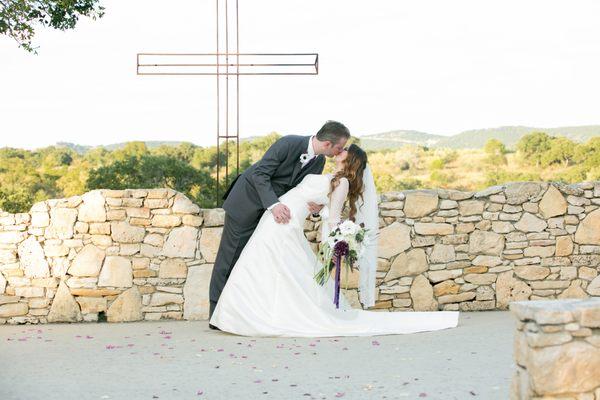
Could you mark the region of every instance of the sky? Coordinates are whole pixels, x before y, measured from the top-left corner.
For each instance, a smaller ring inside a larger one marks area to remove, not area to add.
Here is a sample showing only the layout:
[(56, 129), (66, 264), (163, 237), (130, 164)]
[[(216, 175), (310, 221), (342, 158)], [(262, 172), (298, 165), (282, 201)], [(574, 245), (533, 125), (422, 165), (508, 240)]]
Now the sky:
[[(313, 135), (327, 119), (343, 121), (355, 136), (399, 129), (416, 130), (447, 136), (465, 130), (511, 125), (550, 127), (600, 124), (600, 23), (600, 3), (596, 0), (505, 0), (501, 1), (477, 0), (240, 0), (240, 52), (319, 52), (320, 68), (318, 76), (292, 76), (240, 77), (240, 128), (242, 137), (272, 133)], [(134, 140), (177, 140), (205, 146), (216, 144), (215, 78), (203, 76), (136, 76), (136, 53), (141, 52), (215, 52), (215, 0), (126, 0), (103, 0), (107, 15), (97, 21), (82, 19), (74, 30), (63, 32), (41, 28), (37, 30), (38, 56), (24, 52), (8, 37), (0, 37), (0, 145), (32, 149), (62, 141), (86, 145), (99, 145)]]

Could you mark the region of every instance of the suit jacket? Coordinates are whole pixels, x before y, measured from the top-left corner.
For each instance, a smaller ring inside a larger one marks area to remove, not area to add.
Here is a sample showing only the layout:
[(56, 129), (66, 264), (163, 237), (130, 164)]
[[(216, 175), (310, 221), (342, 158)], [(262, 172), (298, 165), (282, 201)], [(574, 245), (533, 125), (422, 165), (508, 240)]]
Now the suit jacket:
[(294, 187), (308, 174), (321, 174), (325, 164), (325, 157), (321, 155), (316, 156), (303, 169), (300, 160), (300, 155), (307, 151), (310, 136), (287, 135), (281, 138), (272, 145), (261, 159), (246, 170), (236, 178), (226, 193), (223, 207), (228, 215), (236, 220), (237, 224), (248, 225), (257, 223), (263, 213), (268, 207), (277, 202), (279, 197)]

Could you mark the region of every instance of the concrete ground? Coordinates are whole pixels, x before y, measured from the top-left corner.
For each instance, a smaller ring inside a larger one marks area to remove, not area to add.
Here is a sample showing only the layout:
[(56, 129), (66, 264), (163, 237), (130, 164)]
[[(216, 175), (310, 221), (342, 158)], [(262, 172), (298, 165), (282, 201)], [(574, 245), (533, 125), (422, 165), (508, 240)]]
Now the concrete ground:
[(0, 326), (0, 400), (109, 399), (405, 399), (507, 399), (513, 365), (512, 357), (513, 317), (507, 312), (461, 312), (458, 328), (432, 332), (363, 338), (284, 339), (270, 338), (251, 339), (209, 330), (206, 322), (166, 321), (117, 324), (97, 323)]

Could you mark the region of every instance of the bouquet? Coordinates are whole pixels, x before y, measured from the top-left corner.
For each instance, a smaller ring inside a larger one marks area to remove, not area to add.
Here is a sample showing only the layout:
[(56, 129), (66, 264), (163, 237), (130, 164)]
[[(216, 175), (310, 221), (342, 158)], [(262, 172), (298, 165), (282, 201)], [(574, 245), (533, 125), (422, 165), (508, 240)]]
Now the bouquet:
[(343, 263), (347, 273), (354, 270), (356, 262), (365, 250), (367, 233), (368, 229), (364, 229), (364, 224), (359, 225), (352, 221), (346, 220), (333, 230), (326, 239), (321, 244), (318, 256), (319, 261), (322, 267), (315, 275), (315, 279), (318, 284), (322, 286), (326, 283), (333, 269), (335, 269), (335, 285), (334, 302), (337, 308), (339, 308), (340, 274)]

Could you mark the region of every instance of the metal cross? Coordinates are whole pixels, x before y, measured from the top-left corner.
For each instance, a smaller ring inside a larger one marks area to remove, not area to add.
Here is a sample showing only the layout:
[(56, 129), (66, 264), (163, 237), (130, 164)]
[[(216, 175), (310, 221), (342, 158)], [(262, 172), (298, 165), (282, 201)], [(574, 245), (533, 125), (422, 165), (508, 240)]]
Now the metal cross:
[[(239, 80), (241, 75), (318, 75), (318, 53), (239, 53), (239, 25), (238, 21), (239, 9), (237, 0), (216, 0), (216, 53), (137, 53), (137, 75), (209, 75), (216, 76), (217, 93), (216, 97), (217, 167), (216, 192), (216, 206), (220, 206), (219, 189), (221, 162), (220, 152), (221, 140), (225, 139), (225, 189), (229, 184), (229, 140), (234, 141), (236, 148), (236, 174), (239, 174), (239, 137), (240, 133), (239, 112)], [(235, 128), (230, 134), (230, 91), (235, 105)], [(230, 18), (235, 26), (235, 52), (230, 52)], [(230, 17), (229, 2), (235, 1), (235, 13)], [(231, 83), (235, 83), (235, 91), (230, 86), (230, 75), (236, 78)], [(223, 22), (219, 19), (224, 15), (224, 32), (220, 32)], [(222, 104), (223, 96), (224, 91), (224, 104)]]

